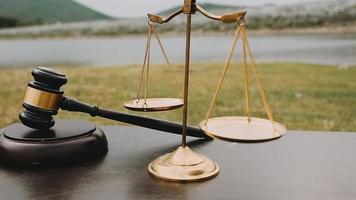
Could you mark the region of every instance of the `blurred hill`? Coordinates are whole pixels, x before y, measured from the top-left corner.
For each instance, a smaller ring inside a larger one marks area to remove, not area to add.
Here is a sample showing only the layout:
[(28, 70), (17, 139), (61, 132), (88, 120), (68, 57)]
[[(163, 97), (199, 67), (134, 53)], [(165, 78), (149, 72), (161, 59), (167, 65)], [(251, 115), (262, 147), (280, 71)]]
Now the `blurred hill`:
[[(304, 2), (296, 4), (282, 5), (267, 4), (260, 6), (236, 6), (206, 3), (200, 5), (213, 14), (220, 14), (242, 10), (247, 10), (247, 19), (248, 28), (262, 31), (277, 31), (282, 30), (295, 32), (299, 30), (303, 31), (307, 29), (311, 32), (318, 29), (326, 33), (330, 31), (345, 32), (356, 32), (356, 0), (331, 0), (327, 1)], [(65, 23), (42, 26), (34, 26), (30, 27), (6, 29), (0, 30), (0, 37), (6, 38), (17, 37), (47, 37), (88, 36), (110, 36), (136, 34), (145, 34), (147, 31), (147, 18), (133, 18), (109, 20), (100, 20), (92, 22), (85, 22)], [(210, 20), (198, 13), (193, 17), (193, 23), (192, 30), (204, 34), (207, 32), (217, 32), (221, 33), (230, 31), (236, 28), (236, 24), (225, 24), (215, 21)], [(157, 25), (157, 29), (161, 32), (176, 33), (185, 31), (185, 18), (182, 14), (167, 24), (161, 25)], [(158, 13), (165, 16), (180, 8), (174, 7)], [(0, 0), (0, 2), (9, 1), (27, 1), (25, 0)], [(69, 0), (58, 0), (58, 2), (69, 2)], [(38, 1), (57, 1), (55, 0), (35, 0)]]
[[(331, 25), (344, 25), (356, 22), (356, 0), (331, 0), (327, 1), (318, 1), (304, 2), (295, 4), (283, 5), (267, 4), (260, 6), (235, 6), (207, 3), (201, 4), (205, 9), (212, 13), (221, 14), (241, 10), (247, 10), (247, 19), (249, 28), (256, 29), (268, 28), (269, 29), (296, 28), (302, 28)], [(215, 29), (220, 30), (229, 29), (230, 27), (220, 23), (212, 23), (208, 24), (206, 18), (200, 15), (194, 18), (194, 21), (199, 29), (208, 30), (213, 30)], [(162, 15), (166, 15), (180, 8), (178, 6), (159, 13)], [(186, 20), (182, 17), (173, 23), (182, 23)]]
[(110, 17), (95, 11), (76, 2), (72, 0), (0, 0), (0, 26), (6, 27), (26, 25), (47, 24), (61, 22), (91, 21), (94, 20), (110, 19)]

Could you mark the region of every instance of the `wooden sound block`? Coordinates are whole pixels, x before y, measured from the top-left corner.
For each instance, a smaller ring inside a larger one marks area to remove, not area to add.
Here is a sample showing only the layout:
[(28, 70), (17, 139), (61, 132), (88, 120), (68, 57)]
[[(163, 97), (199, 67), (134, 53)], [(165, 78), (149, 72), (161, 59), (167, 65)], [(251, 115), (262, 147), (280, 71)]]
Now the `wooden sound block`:
[(77, 120), (57, 120), (55, 125), (51, 129), (45, 130), (38, 130), (27, 127), (20, 123), (13, 124), (1, 130), (0, 135), (0, 159), (2, 164), (15, 165), (48, 164), (53, 164), (70, 163), (97, 157), (103, 156), (108, 152), (107, 141), (104, 132), (93, 124), (85, 121)]

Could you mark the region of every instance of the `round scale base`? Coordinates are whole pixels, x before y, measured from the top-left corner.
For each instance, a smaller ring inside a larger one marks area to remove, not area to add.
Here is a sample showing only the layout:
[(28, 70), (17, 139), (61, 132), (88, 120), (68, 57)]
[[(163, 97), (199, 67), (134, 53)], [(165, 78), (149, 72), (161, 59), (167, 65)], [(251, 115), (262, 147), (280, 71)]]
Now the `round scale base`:
[(149, 173), (153, 176), (157, 178), (169, 181), (182, 182), (188, 182), (201, 181), (209, 179), (215, 177), (219, 172), (219, 167), (216, 163), (205, 156), (194, 152), (188, 147), (184, 147), (180, 146), (178, 149), (171, 153), (166, 154), (156, 159), (148, 165), (148, 169)]
[(178, 98), (149, 98), (147, 99), (146, 100), (146, 105), (144, 99), (134, 100), (126, 102), (122, 105), (126, 108), (130, 110), (136, 111), (147, 112), (166, 111), (170, 110), (177, 109), (183, 106), (183, 100)]
[(58, 164), (74, 162), (81, 160), (85, 160), (98, 157), (103, 156), (107, 153), (107, 140), (102, 130), (98, 128), (93, 124), (85, 121), (75, 120), (57, 120), (55, 126), (48, 130), (37, 130), (29, 128), (20, 123), (13, 124), (3, 129), (0, 133), (0, 159), (3, 164), (12, 165), (51, 164)]
[(207, 123), (204, 121), (200, 123), (200, 127), (204, 132), (210, 136), (220, 139), (231, 141), (257, 142), (261, 142), (275, 139), (279, 138), (284, 135), (287, 131), (284, 125), (280, 124), (281, 123), (271, 121), (266, 119), (258, 118), (251, 117), (251, 118), (244, 116), (228, 116), (226, 117), (222, 117), (212, 118), (208, 119)]

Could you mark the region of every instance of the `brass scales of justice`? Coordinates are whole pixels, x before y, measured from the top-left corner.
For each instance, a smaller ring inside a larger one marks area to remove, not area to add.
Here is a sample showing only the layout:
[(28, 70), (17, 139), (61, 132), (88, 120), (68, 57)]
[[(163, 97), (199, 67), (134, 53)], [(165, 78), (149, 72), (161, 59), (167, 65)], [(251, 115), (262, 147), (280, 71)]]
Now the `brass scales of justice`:
[[(143, 66), (141, 72), (137, 95), (135, 99), (124, 103), (124, 107), (132, 111), (151, 112), (166, 111), (176, 109), (183, 107), (183, 114), (182, 145), (178, 147), (175, 151), (161, 156), (150, 163), (148, 167), (149, 173), (154, 177), (170, 181), (187, 182), (205, 180), (216, 176), (220, 170), (218, 164), (201, 154), (196, 153), (189, 148), (186, 143), (188, 111), (189, 67), (190, 67), (190, 50), (191, 28), (192, 15), (198, 12), (211, 19), (220, 21), (224, 23), (237, 23), (237, 27), (222, 73), (218, 82), (216, 90), (205, 118), (200, 124), (200, 128), (208, 135), (214, 138), (230, 141), (258, 142), (280, 138), (288, 131), (283, 125), (274, 121), (271, 109), (268, 103), (262, 81), (255, 62), (254, 57), (247, 38), (245, 19), (246, 11), (235, 12), (219, 16), (211, 14), (198, 5), (195, 0), (184, 0), (184, 4), (182, 8), (165, 17), (152, 14), (148, 14), (148, 34)], [(242, 41), (242, 59), (244, 78), (244, 90), (245, 116), (229, 116), (210, 118), (212, 112), (216, 101), (221, 89), (225, 76), (230, 65), (235, 48), (240, 37)], [(186, 16), (186, 36), (185, 65), (184, 82), (183, 89), (178, 82), (163, 46), (160, 40), (158, 32), (154, 28), (154, 24), (163, 24), (167, 23), (183, 12)], [(159, 46), (167, 64), (170, 68), (170, 72), (183, 98), (148, 98), (148, 86), (151, 42), (152, 34), (156, 37)], [(249, 90), (249, 77), (247, 57), (250, 57), (250, 63), (258, 88), (262, 103), (267, 115), (267, 119), (252, 117)]]

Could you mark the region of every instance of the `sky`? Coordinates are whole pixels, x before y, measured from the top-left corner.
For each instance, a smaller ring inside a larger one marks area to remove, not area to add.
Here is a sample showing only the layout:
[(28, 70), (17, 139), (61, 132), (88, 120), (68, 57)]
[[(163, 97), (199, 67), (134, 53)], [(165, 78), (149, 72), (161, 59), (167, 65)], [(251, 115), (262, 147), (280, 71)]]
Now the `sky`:
[[(145, 16), (149, 12), (158, 12), (178, 5), (182, 5), (183, 0), (75, 0), (75, 1), (99, 11), (105, 14), (116, 17), (136, 17)], [(235, 5), (245, 5), (249, 6), (254, 5), (261, 5), (269, 3), (273, 3), (278, 5), (285, 4), (290, 4), (302, 2), (306, 2), (309, 0), (197, 0), (198, 3), (208, 2), (215, 3)], [(321, 1), (326, 1), (324, 0), (318, 0)]]

